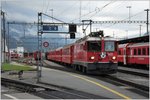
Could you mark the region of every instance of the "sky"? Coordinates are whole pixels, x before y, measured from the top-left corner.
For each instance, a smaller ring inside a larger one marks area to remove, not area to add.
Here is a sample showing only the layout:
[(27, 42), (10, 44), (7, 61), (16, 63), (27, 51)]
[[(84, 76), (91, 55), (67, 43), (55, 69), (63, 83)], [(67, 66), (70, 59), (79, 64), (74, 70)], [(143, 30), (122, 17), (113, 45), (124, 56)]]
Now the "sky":
[[(133, 0), (135, 1), (127, 0), (112, 0), (114, 1), (106, 0), (55, 0), (1, 0), (1, 8), (5, 13), (6, 11), (6, 19), (7, 21), (26, 22), (37, 22), (38, 15), (37, 17), (38, 12), (42, 12), (65, 22), (70, 23), (80, 23), (82, 19), (83, 20), (89, 20), (98, 21), (125, 20), (129, 20), (129, 13), (130, 12), (130, 16), (130, 20), (139, 20), (146, 21), (146, 13), (144, 10), (150, 8), (150, 0)], [(125, 38), (135, 36), (139, 36), (140, 30), (140, 25), (141, 25), (141, 31), (143, 35), (146, 31), (146, 24), (129, 24), (130, 23), (126, 24), (100, 24), (92, 25), (92, 31), (101, 30), (105, 31), (104, 32), (106, 36), (107, 35), (113, 36), (117, 38)], [(83, 37), (85, 34), (82, 33), (82, 27), (78, 25), (77, 29), (78, 28), (76, 36), (79, 37)], [(25, 28), (28, 28), (29, 34), (36, 35), (37, 33), (36, 29), (27, 27)], [(44, 21), (51, 22), (56, 22), (50, 18), (45, 18)], [(11, 31), (18, 31), (18, 30), (12, 27)], [(89, 32), (89, 26), (86, 33), (86, 36)], [(131, 6), (130, 11), (129, 11), (129, 7), (128, 9), (127, 6)], [(60, 34), (60, 38), (65, 36)], [(53, 35), (54, 37), (57, 35)], [(66, 28), (65, 25), (64, 28)]]

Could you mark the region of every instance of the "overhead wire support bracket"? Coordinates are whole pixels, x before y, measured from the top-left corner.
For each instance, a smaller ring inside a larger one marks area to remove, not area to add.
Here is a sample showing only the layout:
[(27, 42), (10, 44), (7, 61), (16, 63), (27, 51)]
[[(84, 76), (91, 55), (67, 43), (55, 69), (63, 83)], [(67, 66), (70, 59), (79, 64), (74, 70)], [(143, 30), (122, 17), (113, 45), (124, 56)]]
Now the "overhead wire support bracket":
[[(86, 37), (86, 30), (90, 24), (90, 34), (92, 30), (92, 20), (82, 20), (82, 22), (83, 28), (82, 26), (83, 34), (84, 32)], [(85, 29), (84, 26), (84, 25), (87, 25)], [(86, 22), (86, 23), (85, 24), (85, 22)], [(88, 22), (88, 23), (87, 24), (87, 22)]]

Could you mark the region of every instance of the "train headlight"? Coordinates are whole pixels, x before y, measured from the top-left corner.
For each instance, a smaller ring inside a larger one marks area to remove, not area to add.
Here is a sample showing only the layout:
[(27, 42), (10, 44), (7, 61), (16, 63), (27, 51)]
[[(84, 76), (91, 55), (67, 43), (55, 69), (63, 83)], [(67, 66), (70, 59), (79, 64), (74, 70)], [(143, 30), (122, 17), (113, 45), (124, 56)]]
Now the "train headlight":
[(115, 60), (116, 58), (116, 56), (113, 56), (112, 59)]
[(93, 56), (91, 57), (92, 61), (95, 57)]

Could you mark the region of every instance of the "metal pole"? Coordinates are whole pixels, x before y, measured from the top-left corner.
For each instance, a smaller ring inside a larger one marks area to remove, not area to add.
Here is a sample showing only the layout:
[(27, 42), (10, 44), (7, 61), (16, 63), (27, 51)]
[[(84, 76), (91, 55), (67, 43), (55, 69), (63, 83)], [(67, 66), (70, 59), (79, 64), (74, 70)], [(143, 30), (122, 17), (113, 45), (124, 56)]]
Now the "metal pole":
[(0, 15), (1, 19), (1, 23), (0, 21), (1, 28), (0, 39), (1, 42), (0, 43), (0, 68), (2, 64), (2, 24), (1, 26), (2, 22), (2, 10), (1, 12), (1, 17)]
[(130, 14), (131, 16), (130, 11), (131, 6), (127, 6), (128, 9), (129, 7), (129, 23), (130, 21)]
[(9, 52), (8, 57), (8, 58), (9, 63), (11, 59), (9, 58), (11, 58), (10, 55), (10, 46), (9, 48), (10, 44), (9, 46), (10, 39), (9, 32), (9, 22), (7, 23), (8, 27), (8, 54)]
[(53, 9), (50, 9), (51, 12), (52, 10), (52, 23), (53, 21)]
[(5, 43), (6, 37), (5, 24), (5, 12), (1, 11), (2, 18), (3, 20), (2, 19), (3, 25), (3, 36), (4, 40), (3, 42), (4, 52), (3, 50), (4, 58), (4, 63), (6, 60), (6, 41)]
[[(39, 82), (39, 56), (37, 56), (37, 82)], [(38, 50), (37, 54), (39, 55), (39, 12), (38, 14), (38, 23), (37, 27), (38, 33)]]
[(143, 10), (147, 12), (147, 24), (146, 22), (147, 26), (147, 34), (149, 34), (149, 28), (148, 30), (149, 22), (149, 9), (145, 9), (147, 10)]
[(92, 30), (92, 20), (90, 20), (90, 34)]
[(141, 35), (141, 26), (143, 25), (139, 25), (140, 27), (140, 37)]
[(126, 37), (128, 40), (128, 30), (126, 30)]

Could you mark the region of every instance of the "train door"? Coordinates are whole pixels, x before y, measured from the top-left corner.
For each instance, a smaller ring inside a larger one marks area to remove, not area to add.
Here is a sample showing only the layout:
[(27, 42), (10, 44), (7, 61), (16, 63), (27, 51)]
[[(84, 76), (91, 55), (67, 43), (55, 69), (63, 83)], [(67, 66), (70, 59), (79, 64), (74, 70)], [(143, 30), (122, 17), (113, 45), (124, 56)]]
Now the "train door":
[(126, 48), (126, 61), (127, 65), (130, 61), (129, 62), (130, 59), (130, 55), (131, 57), (130, 52), (130, 48)]
[(123, 57), (123, 61), (125, 66), (127, 62), (126, 61), (127, 56), (126, 58), (127, 54), (126, 56), (126, 48), (123, 49), (123, 55), (124, 53)]

